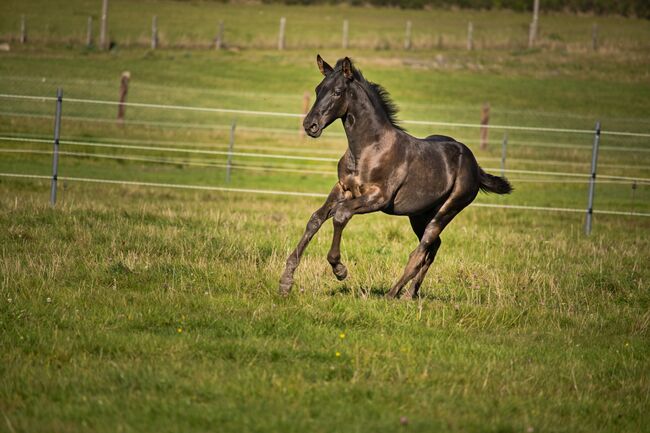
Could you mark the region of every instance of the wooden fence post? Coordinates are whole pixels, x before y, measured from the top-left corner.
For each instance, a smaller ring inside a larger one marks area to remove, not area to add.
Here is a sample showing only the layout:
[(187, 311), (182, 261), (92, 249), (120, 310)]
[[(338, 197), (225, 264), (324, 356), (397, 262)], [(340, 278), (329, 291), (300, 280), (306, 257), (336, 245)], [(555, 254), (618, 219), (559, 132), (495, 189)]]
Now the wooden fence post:
[(27, 38), (26, 21), (25, 15), (21, 15), (20, 37), (20, 42), (21, 44), (25, 44), (27, 42)]
[(101, 21), (100, 34), (100, 49), (104, 50), (108, 49), (107, 27), (108, 13), (108, 0), (103, 0), (102, 5)]
[(119, 101), (117, 117), (118, 121), (123, 122), (125, 114), (125, 104), (128, 91), (128, 87), (130, 78), (130, 71), (124, 71), (121, 76)]
[(281, 17), (280, 22), (279, 32), (278, 43), (278, 50), (284, 50), (285, 46), (285, 35), (286, 19), (285, 17)]
[(537, 35), (538, 25), (539, 1), (540, 0), (534, 0), (533, 15), (533, 19), (531, 23), (530, 22), (529, 33), (528, 48), (533, 48), (535, 44), (535, 40)]
[(404, 49), (407, 50), (411, 50), (411, 46), (412, 22), (410, 20), (406, 22), (406, 27), (405, 36)]
[(155, 14), (152, 19), (152, 30), (151, 45), (151, 49), (153, 50), (157, 49), (158, 45), (158, 34), (157, 17)]
[(215, 40), (215, 49), (220, 51), (223, 47), (224, 24), (224, 22), (222, 19), (219, 23), (217, 36)]
[(349, 21), (345, 18), (343, 22), (342, 35), (342, 48), (346, 50), (348, 49), (349, 45)]
[(480, 125), (481, 123), (480, 133), (480, 148), (483, 150), (487, 149), (488, 143), (488, 130), (490, 111), (490, 104), (487, 102), (483, 104), (481, 112), (481, 118)]
[(91, 47), (93, 43), (93, 39), (92, 35), (93, 31), (93, 20), (92, 16), (88, 16), (87, 23), (86, 47)]
[(467, 50), (469, 51), (473, 50), (473, 23), (470, 21), (468, 24), (467, 43)]
[(310, 101), (309, 92), (305, 91), (303, 96), (302, 113), (303, 114), (301, 118), (300, 119), (299, 134), (301, 138), (304, 138), (305, 134), (305, 130), (303, 126), (303, 121), (309, 109), (309, 105)]

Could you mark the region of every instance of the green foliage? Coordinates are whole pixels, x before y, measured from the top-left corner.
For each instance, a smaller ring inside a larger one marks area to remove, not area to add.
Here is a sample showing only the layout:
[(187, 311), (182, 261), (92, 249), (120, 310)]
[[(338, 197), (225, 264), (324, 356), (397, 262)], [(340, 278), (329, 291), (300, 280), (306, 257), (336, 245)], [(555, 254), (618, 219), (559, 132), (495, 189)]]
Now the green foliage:
[[(411, 9), (421, 9), (425, 7), (442, 8), (451, 8), (456, 7), (464, 9), (490, 10), (495, 9), (509, 9), (515, 11), (531, 11), (533, 7), (533, 1), (523, 0), (263, 0), (264, 3), (282, 3), (290, 5), (296, 4), (309, 5), (321, 4), (326, 2), (331, 4), (342, 3), (348, 3), (354, 6), (360, 6), (368, 4), (375, 6), (390, 6)], [(648, 19), (650, 18), (650, 6), (646, 0), (626, 0), (622, 1), (602, 0), (543, 0), (540, 8), (544, 12), (557, 11), (564, 12), (568, 11), (576, 13), (592, 13), (600, 15), (609, 15), (614, 14), (626, 16), (631, 16)]]

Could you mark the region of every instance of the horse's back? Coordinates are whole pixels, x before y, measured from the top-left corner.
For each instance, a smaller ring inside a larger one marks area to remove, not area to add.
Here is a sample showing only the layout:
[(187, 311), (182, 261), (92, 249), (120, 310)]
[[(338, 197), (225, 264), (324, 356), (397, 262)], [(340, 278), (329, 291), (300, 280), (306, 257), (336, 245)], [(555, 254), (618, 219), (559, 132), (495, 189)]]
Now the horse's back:
[(442, 135), (431, 135), (423, 139), (424, 141), (441, 142), (456, 142), (458, 141), (453, 138), (448, 136)]

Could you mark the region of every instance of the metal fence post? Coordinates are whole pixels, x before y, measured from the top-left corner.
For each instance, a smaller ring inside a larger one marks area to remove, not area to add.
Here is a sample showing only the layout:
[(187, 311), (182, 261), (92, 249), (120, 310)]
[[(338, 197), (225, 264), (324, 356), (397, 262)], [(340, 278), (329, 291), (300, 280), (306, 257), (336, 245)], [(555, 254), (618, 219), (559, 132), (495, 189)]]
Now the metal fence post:
[(53, 207), (56, 203), (58, 173), (59, 146), (62, 103), (62, 99), (63, 93), (62, 88), (57, 88), (57, 96), (55, 118), (54, 138), (53, 161), (53, 171), (51, 183), (51, 188), (50, 203)]
[(505, 176), (505, 171), (506, 155), (506, 151), (508, 139), (508, 135), (505, 131), (502, 146), (501, 167), (501, 177)]
[(226, 174), (226, 182), (229, 183), (231, 178), (232, 155), (234, 147), (235, 130), (236, 126), (236, 120), (233, 121), (231, 128), (230, 136), (230, 140), (227, 159)]
[(593, 203), (595, 188), (596, 172), (598, 153), (599, 142), (600, 140), (601, 126), (600, 121), (596, 121), (595, 132), (592, 155), (591, 174), (589, 185), (588, 205), (585, 226), (585, 234), (590, 235), (592, 227)]

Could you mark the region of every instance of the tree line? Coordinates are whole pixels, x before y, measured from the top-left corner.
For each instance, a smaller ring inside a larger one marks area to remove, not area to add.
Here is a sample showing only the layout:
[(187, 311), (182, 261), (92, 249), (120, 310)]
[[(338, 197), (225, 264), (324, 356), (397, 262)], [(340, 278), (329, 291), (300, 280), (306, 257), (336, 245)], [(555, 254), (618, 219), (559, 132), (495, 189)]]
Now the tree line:
[[(518, 11), (531, 11), (533, 7), (533, 1), (529, 0), (261, 0), (265, 3), (299, 4), (304, 5), (329, 3), (333, 4), (348, 3), (354, 6), (370, 5), (381, 6), (390, 6), (408, 9), (419, 9), (427, 7), (446, 8), (457, 7), (467, 9), (508, 9)], [(650, 19), (650, 1), (644, 0), (542, 0), (541, 11), (563, 11), (577, 13), (592, 13), (600, 15), (612, 14)]]

